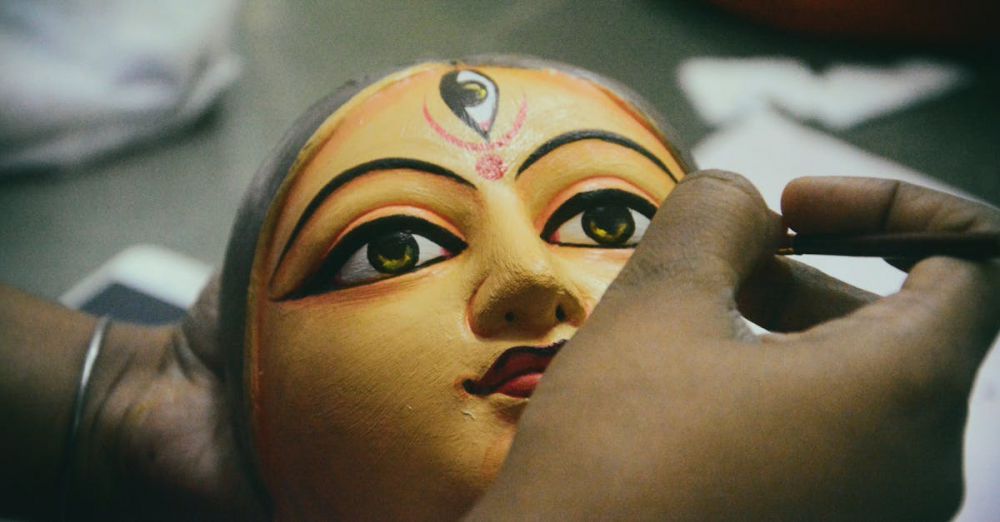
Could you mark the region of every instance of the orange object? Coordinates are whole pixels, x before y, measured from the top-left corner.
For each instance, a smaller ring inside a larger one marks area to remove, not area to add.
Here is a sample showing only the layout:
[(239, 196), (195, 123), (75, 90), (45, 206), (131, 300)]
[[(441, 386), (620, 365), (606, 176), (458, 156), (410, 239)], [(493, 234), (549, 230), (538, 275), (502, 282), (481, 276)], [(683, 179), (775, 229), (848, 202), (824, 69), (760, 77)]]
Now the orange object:
[(248, 287), (241, 288), (246, 310), (245, 345), (235, 354), (245, 369), (249, 435), (261, 478), (271, 498), (277, 520), (434, 520), (458, 518), (493, 479), (505, 458), (520, 415), (552, 358), (583, 322), (631, 254), (659, 204), (690, 168), (656, 124), (632, 99), (580, 72), (514, 64), (434, 62), (407, 68), (366, 85), (330, 112), (304, 143), (286, 151), (296, 157), (291, 167), (275, 167), (281, 185), (261, 203), (269, 207), (256, 240)]

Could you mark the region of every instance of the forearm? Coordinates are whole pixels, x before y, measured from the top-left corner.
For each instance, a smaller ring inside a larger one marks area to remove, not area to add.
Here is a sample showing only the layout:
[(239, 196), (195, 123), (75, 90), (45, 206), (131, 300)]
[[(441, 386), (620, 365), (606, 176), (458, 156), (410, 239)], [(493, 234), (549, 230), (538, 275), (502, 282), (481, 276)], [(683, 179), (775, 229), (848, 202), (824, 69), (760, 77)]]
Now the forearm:
[(95, 318), (33, 297), (11, 288), (0, 286), (0, 398), (0, 414), (6, 426), (0, 432), (0, 450), (4, 464), (0, 469), (0, 513), (6, 516), (33, 517), (51, 515), (63, 464), (74, 399), (86, 350), (96, 322)]
[[(127, 464), (119, 456), (131, 439), (121, 437), (120, 428), (130, 433), (128, 414), (138, 398), (149, 391), (152, 377), (176, 366), (170, 350), (177, 328), (151, 328), (123, 323), (108, 324), (87, 383), (85, 397), (77, 399), (85, 358), (97, 324), (96, 318), (0, 285), (0, 414), (6, 422), (5, 430), (0, 430), (0, 449), (4, 464), (0, 469), (0, 515), (31, 519), (48, 519), (57, 516), (61, 510), (91, 509), (91, 504), (106, 502), (117, 494), (115, 482)], [(70, 446), (71, 426), (78, 399), (81, 416)], [(81, 495), (88, 499), (81, 505)]]

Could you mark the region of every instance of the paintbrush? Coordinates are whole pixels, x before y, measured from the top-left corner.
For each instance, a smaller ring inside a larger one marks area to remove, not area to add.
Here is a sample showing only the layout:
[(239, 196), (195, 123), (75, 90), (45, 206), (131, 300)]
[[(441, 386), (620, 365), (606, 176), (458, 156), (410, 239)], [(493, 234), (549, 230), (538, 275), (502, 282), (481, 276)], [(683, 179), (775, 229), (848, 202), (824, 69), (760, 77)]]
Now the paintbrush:
[(776, 251), (780, 255), (793, 255), (810, 254), (907, 259), (920, 259), (933, 256), (946, 256), (980, 260), (1000, 257), (1000, 232), (911, 232), (907, 233), (889, 233), (854, 235), (788, 235)]

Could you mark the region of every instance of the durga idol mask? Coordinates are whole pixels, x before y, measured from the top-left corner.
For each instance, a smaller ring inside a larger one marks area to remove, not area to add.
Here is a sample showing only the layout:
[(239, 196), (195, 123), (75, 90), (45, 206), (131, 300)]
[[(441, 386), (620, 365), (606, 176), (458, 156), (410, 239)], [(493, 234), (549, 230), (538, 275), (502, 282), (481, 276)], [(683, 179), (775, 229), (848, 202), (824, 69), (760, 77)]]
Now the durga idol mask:
[(249, 433), (259, 472), (278, 519), (445, 519), (459, 517), (496, 476), (515, 434), (517, 420), (551, 360), (584, 321), (642, 237), (655, 210), (686, 169), (657, 127), (629, 102), (590, 75), (555, 66), (481, 64), (425, 63), (390, 75), (361, 88), (318, 124), (278, 184), (260, 226), (248, 282), (243, 366)]

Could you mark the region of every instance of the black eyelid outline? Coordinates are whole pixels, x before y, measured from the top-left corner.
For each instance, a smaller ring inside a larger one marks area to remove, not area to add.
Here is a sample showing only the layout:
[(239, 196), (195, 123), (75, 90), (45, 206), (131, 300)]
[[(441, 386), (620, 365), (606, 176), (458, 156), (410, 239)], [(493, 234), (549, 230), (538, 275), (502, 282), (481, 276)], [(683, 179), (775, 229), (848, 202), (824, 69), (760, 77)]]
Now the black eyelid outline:
[(406, 169), (442, 177), (458, 183), (476, 189), (472, 183), (453, 172), (440, 166), (425, 161), (408, 158), (391, 157), (373, 160), (352, 167), (331, 178), (310, 201), (296, 223), (285, 244), (275, 266), (279, 267), (301, 233), (312, 217), (329, 197), (348, 183), (363, 176), (383, 171)]
[[(624, 204), (636, 210), (651, 220), (658, 208), (641, 196), (624, 190), (608, 188), (578, 193), (567, 200), (550, 216), (544, 226), (540, 236), (545, 242), (561, 226), (591, 205), (604, 202)], [(577, 246), (590, 246), (588, 245), (573, 245)]]
[(555, 137), (540, 146), (525, 159), (517, 170), (515, 177), (519, 177), (522, 173), (544, 156), (556, 149), (565, 145), (579, 141), (592, 139), (614, 144), (628, 148), (642, 155), (652, 162), (676, 184), (679, 182), (677, 176), (653, 153), (633, 140), (618, 134), (598, 129), (587, 129), (583, 130), (571, 131)]
[[(345, 262), (363, 246), (382, 233), (401, 231), (422, 236), (438, 244), (452, 253), (452, 257), (459, 255), (467, 246), (465, 242), (443, 228), (418, 217), (402, 214), (379, 218), (363, 224), (353, 230), (334, 246), (318, 268), (291, 292), (279, 299), (280, 301), (295, 300), (355, 286), (362, 286), (367, 283), (337, 287), (333, 286), (333, 274), (340, 270)], [(433, 260), (414, 268), (414, 271), (437, 262)]]

